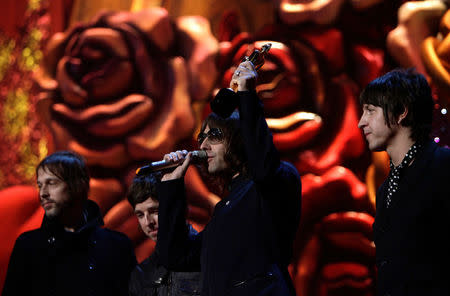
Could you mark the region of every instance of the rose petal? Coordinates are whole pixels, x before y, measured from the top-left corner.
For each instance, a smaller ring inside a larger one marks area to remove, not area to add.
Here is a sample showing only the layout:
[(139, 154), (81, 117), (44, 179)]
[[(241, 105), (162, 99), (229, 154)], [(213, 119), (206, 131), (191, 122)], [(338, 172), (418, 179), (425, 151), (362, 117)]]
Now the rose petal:
[(153, 110), (152, 102), (148, 100), (145, 103), (137, 105), (123, 115), (116, 117), (99, 121), (88, 125), (86, 127), (89, 133), (97, 136), (108, 137), (113, 137), (122, 136), (138, 127), (145, 121), (149, 119), (149, 117)]
[(78, 142), (73, 141), (68, 144), (68, 148), (84, 156), (89, 166), (93, 166), (98, 165), (107, 168), (121, 168), (126, 166), (131, 161), (123, 144), (116, 144), (108, 146), (106, 149), (99, 150), (95, 150), (87, 147)]
[(440, 98), (444, 101), (445, 104), (450, 104), (450, 74), (449, 69), (446, 68), (443, 60), (442, 62), (436, 52), (436, 49), (439, 45), (439, 41), (433, 37), (429, 37), (425, 39), (422, 45), (422, 55), (424, 63), (428, 73), (431, 77), (434, 83), (439, 86), (439, 91), (441, 94)]
[(65, 33), (55, 33), (48, 42), (46, 47), (44, 56), (41, 65), (34, 74), (34, 78), (41, 88), (45, 90), (53, 90), (58, 87), (58, 83), (55, 79), (56, 68), (58, 63), (64, 52), (65, 40)]
[(109, 178), (100, 179), (100, 178), (91, 177), (90, 182), (89, 195), (90, 199), (94, 200), (99, 206), (103, 215), (112, 207), (118, 202), (122, 200), (125, 194), (126, 189), (117, 179)]
[(128, 150), (131, 156), (136, 159), (143, 159), (147, 158), (154, 159), (158, 159), (173, 148), (176, 142), (180, 139), (189, 137), (192, 133), (194, 126), (194, 119), (190, 104), (190, 98), (188, 94), (188, 88), (187, 71), (184, 60), (179, 56), (170, 61), (169, 71), (175, 84), (166, 86), (173, 91), (168, 93), (171, 97), (164, 98), (165, 103), (159, 111), (158, 116), (141, 131), (139, 133), (128, 138), (127, 143)]
[(213, 35), (210, 29), (210, 24), (205, 18), (198, 16), (187, 16), (176, 19), (177, 28), (181, 31), (178, 36), (180, 42), (184, 45), (181, 49), (184, 57), (191, 57), (187, 60), (187, 64), (190, 73), (189, 78), (189, 87), (192, 99), (193, 100), (205, 99), (209, 94), (217, 78), (218, 72), (216, 66), (216, 58), (219, 50), (219, 46), (217, 40)]
[[(298, 127), (290, 131), (280, 131), (274, 130), (274, 119), (268, 118), (267, 120), (269, 128), (273, 131), (273, 140), (277, 148), (281, 151), (292, 150), (290, 149), (300, 148), (308, 143), (319, 134), (322, 126), (322, 120), (319, 116), (315, 115), (312, 119), (308, 119)], [(293, 126), (297, 125), (300, 121), (304, 121), (300, 118), (295, 120), (296, 115), (301, 114), (305, 112), (298, 112), (279, 120), (286, 122), (289, 121), (284, 128), (289, 129)], [(293, 118), (290, 121), (289, 118)]]
[(114, 103), (108, 104), (103, 104), (95, 105), (91, 107), (83, 109), (73, 109), (66, 105), (65, 104), (57, 103), (52, 106), (54, 112), (66, 118), (71, 121), (74, 121), (78, 124), (86, 124), (90, 121), (97, 120), (104, 118), (108, 118), (115, 117), (119, 116), (124, 113), (129, 109), (139, 105), (145, 105), (148, 109), (153, 110), (153, 103), (151, 99), (146, 96), (138, 94), (132, 94)]
[(67, 57), (63, 57), (58, 64), (56, 78), (59, 83), (59, 87), (63, 97), (65, 101), (71, 105), (76, 106), (80, 106), (86, 103), (88, 99), (88, 93), (77, 84), (68, 74), (66, 70), (66, 65), (70, 59)]
[(326, 141), (322, 142), (323, 147), (318, 147), (300, 152), (298, 159), (295, 162), (297, 169), (301, 172), (312, 172), (318, 174), (322, 174), (330, 168), (334, 166), (342, 163), (345, 159), (359, 157), (365, 150), (365, 145), (360, 131), (357, 126), (359, 119), (359, 107), (356, 102), (353, 91), (350, 86), (342, 81), (336, 80), (335, 82), (337, 87), (333, 92), (334, 97), (341, 99), (340, 103), (343, 108), (343, 114), (338, 113), (339, 111), (333, 107), (329, 109), (330, 114), (325, 114), (322, 116), (328, 118), (325, 128), (333, 128), (332, 118), (334, 118), (339, 126), (335, 134), (333, 132), (331, 142)]
[(398, 26), (388, 34), (386, 43), (389, 53), (404, 67), (416, 67), (420, 72), (425, 73), (423, 64), (420, 57), (420, 45), (424, 39), (437, 29), (438, 21), (447, 9), (445, 4), (441, 1), (424, 1), (422, 2), (416, 1), (414, 2), (405, 2), (400, 8), (398, 12)]
[(306, 3), (297, 3), (299, 2), (292, 3), (292, 0), (281, 0), (279, 5), (278, 12), (281, 19), (284, 23), (289, 24), (297, 24), (306, 22), (310, 21), (314, 22), (318, 24), (328, 24), (333, 23), (339, 13), (344, 0), (317, 0), (309, 1)]
[(109, 49), (115, 58), (128, 58), (130, 54), (127, 46), (120, 32), (114, 30), (110, 28), (89, 28), (78, 35), (77, 39), (77, 48), (70, 49), (74, 54), (86, 47), (92, 46), (94, 44), (100, 44)]
[(326, 216), (334, 212), (354, 210), (353, 211), (367, 210), (367, 191), (365, 185), (357, 178), (353, 172), (346, 168), (340, 166), (336, 166), (327, 171), (326, 173), (320, 176), (309, 174), (302, 176), (302, 214), (301, 224), (310, 227)]

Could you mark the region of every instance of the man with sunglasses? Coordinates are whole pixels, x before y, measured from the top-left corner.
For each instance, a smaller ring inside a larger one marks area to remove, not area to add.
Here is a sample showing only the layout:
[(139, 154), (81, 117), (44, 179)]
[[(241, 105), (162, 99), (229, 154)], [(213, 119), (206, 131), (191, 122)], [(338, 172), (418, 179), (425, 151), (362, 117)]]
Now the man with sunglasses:
[(162, 177), (162, 182), (158, 183), (157, 190), (160, 197), (158, 243), (156, 250), (159, 255), (160, 263), (171, 269), (181, 270), (199, 262), (201, 266), (201, 295), (219, 296), (224, 295), (296, 295), (287, 269), (292, 253), (292, 245), (296, 232), (300, 216), (301, 196), (301, 182), (297, 171), (292, 165), (280, 160), (264, 117), (262, 105), (255, 92), (256, 72), (251, 62), (246, 61), (240, 64), (233, 76), (231, 85), (237, 85), (239, 100), (238, 111), (227, 118), (222, 118), (212, 112), (203, 123), (198, 139), (201, 149), (207, 152), (207, 170), (209, 175), (221, 181), (228, 192), (216, 206), (211, 220), (202, 232), (193, 239), (189, 235), (189, 230), (185, 222), (186, 201), (183, 177), (192, 159), (192, 155), (186, 151), (176, 151), (164, 156), (165, 161), (177, 161), (184, 158), (184, 163)]

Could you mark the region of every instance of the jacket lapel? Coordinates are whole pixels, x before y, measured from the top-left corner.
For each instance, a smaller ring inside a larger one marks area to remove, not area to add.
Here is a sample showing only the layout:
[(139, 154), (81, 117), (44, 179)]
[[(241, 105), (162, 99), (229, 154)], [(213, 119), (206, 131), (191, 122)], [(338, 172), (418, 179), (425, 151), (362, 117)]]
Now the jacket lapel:
[(421, 183), (421, 179), (423, 175), (428, 171), (427, 168), (430, 165), (432, 157), (437, 146), (431, 141), (425, 144), (423, 151), (419, 153), (411, 165), (407, 170), (400, 180), (399, 189), (395, 195), (392, 201), (391, 206), (391, 211), (388, 211), (391, 215), (399, 205), (412, 196), (416, 186)]
[(385, 233), (386, 231), (389, 227), (389, 221), (388, 210), (385, 206), (385, 198), (387, 194), (388, 179), (386, 179), (380, 187), (377, 193), (376, 198), (376, 218), (373, 226), (374, 230), (374, 236), (378, 237)]
[(396, 210), (406, 200), (412, 196), (416, 185), (420, 183), (420, 179), (427, 170), (426, 169), (429, 164), (437, 146), (437, 145), (430, 141), (425, 143), (423, 151), (418, 154), (411, 166), (402, 177), (400, 182), (398, 192), (394, 195), (389, 210), (385, 205), (385, 198), (387, 194), (388, 184), (388, 179), (386, 179), (377, 192), (376, 207), (376, 217), (374, 225), (375, 236), (379, 236), (385, 233), (391, 226), (390, 221)]

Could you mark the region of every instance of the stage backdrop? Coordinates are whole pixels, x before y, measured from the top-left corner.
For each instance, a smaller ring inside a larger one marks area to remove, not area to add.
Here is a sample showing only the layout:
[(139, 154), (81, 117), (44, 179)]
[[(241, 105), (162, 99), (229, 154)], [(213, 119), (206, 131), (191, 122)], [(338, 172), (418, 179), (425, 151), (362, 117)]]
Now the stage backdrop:
[[(202, 120), (210, 111), (209, 103), (217, 89), (227, 86), (236, 65), (256, 48), (270, 41), (272, 48), (259, 74), (257, 91), (264, 104), (267, 121), (282, 158), (293, 163), (301, 174), (303, 186), (302, 219), (298, 230), (290, 272), (298, 295), (374, 295), (376, 280), (372, 234), (375, 190), (387, 173), (387, 156), (383, 153), (369, 153), (357, 124), (361, 113), (358, 101), (359, 92), (369, 81), (396, 67), (414, 67), (429, 79), (435, 96), (435, 115), (432, 136), (441, 146), (450, 144), (448, 110), (450, 102), (449, 46), (450, 18), (444, 1), (358, 0), (301, 1), (291, 0), (212, 1), (112, 0), (2, 0), (0, 14), (0, 214), (2, 218), (0, 253), (0, 290), (3, 282), (14, 241), (21, 232), (39, 227), (43, 216), (35, 186), (35, 167), (42, 158), (56, 150), (74, 150), (86, 158), (91, 175), (90, 197), (100, 205), (107, 227), (126, 233), (133, 240), (139, 262), (150, 255), (154, 246), (139, 229), (131, 208), (123, 198), (136, 168), (176, 149), (197, 149), (195, 138)], [(220, 194), (206, 182), (196, 168), (190, 168), (186, 177), (189, 205), (188, 218), (199, 231), (204, 227)]]

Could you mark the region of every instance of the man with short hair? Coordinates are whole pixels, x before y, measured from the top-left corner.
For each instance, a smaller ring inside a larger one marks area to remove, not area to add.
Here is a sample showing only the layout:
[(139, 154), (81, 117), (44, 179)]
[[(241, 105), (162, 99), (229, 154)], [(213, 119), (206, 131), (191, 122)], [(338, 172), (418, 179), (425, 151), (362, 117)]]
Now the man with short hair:
[(213, 113), (204, 121), (198, 139), (200, 148), (207, 153), (207, 174), (216, 181), (220, 179), (225, 193), (221, 201), (217, 203), (210, 221), (202, 232), (193, 240), (188, 237), (188, 230), (184, 224), (186, 203), (184, 184), (184, 175), (192, 159), (192, 154), (185, 151), (178, 151), (165, 155), (164, 160), (177, 162), (181, 159), (183, 163), (172, 172), (165, 174), (157, 187), (160, 198), (159, 228), (157, 249), (162, 263), (170, 268), (178, 268), (197, 262), (201, 264), (202, 287), (201, 296), (217, 296), (296, 295), (288, 270), (294, 241), (300, 217), (301, 199), (301, 186), (300, 177), (294, 166), (280, 160), (265, 119), (262, 105), (256, 94), (255, 87), (257, 74), (254, 66), (249, 60), (240, 64), (234, 73), (231, 83), (237, 90), (238, 111), (225, 119)]
[[(199, 281), (200, 279), (199, 266), (191, 266), (183, 271), (171, 271), (159, 264), (157, 252), (153, 252), (153, 254), (137, 266), (132, 272), (129, 284), (129, 296), (166, 296), (170, 295), (177, 296), (199, 295)], [(156, 190), (157, 178), (152, 174), (139, 176), (134, 178), (127, 195), (128, 200), (133, 208), (139, 223), (141, 230), (152, 240), (157, 242), (158, 224), (158, 216), (159, 200)], [(190, 235), (194, 236), (198, 233), (189, 225)]]
[(128, 280), (131, 271), (136, 263), (133, 248), (130, 240), (123, 234), (102, 228), (103, 221), (99, 208), (96, 203), (88, 199), (89, 183), (89, 176), (84, 160), (77, 154), (67, 151), (59, 151), (44, 158), (36, 168), (37, 181), (40, 203), (45, 212), (41, 228), (21, 234), (17, 239), (11, 256), (2, 296), (22, 295), (127, 295)]
[(430, 88), (424, 76), (411, 70), (394, 70), (372, 81), (362, 92), (360, 98), (363, 110), (359, 124), (372, 151), (387, 151), (391, 161), (389, 176), (377, 191), (375, 221), (373, 227), (376, 250), (376, 260), (378, 271), (378, 288), (377, 295), (450, 295), (449, 285), (450, 247), (448, 236), (450, 225), (448, 218), (450, 210), (450, 150), (438, 147), (429, 137), (432, 120), (433, 102)]

